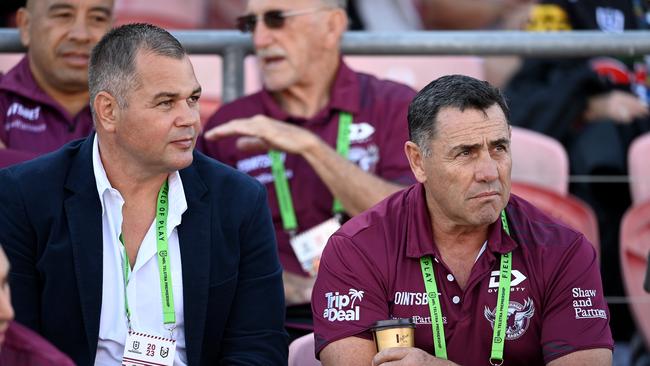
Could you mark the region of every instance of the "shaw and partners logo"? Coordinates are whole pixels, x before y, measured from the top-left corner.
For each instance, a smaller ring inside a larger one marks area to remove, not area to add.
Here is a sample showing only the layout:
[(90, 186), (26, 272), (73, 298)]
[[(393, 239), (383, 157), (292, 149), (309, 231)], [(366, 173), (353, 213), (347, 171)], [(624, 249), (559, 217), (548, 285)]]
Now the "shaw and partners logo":
[(364, 291), (353, 289), (349, 289), (348, 293), (341, 294), (338, 292), (329, 292), (325, 294), (327, 301), (327, 306), (323, 313), (323, 317), (331, 322), (338, 321), (359, 321), (359, 307), (358, 302), (362, 301), (364, 295)]

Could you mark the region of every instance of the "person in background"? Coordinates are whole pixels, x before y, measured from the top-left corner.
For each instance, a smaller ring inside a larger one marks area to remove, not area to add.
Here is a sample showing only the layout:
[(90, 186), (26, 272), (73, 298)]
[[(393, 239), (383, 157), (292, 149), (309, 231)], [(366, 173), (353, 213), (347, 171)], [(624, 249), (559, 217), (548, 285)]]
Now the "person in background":
[[(588, 203), (597, 215), (600, 234), (603, 282), (607, 296), (625, 296), (619, 258), (619, 229), (622, 216), (631, 203), (628, 182), (623, 180), (627, 174), (627, 155), (629, 146), (636, 137), (650, 131), (650, 111), (648, 107), (650, 58), (644, 56), (615, 58), (604, 56), (588, 58), (527, 58), (504, 90), (512, 105), (512, 124), (542, 133), (558, 140), (566, 148), (569, 158), (571, 175), (578, 179), (570, 184), (570, 192)], [(527, 28), (531, 31), (552, 31), (597, 30), (609, 33), (618, 33), (630, 30), (647, 29), (650, 12), (649, 2), (625, 0), (541, 0), (532, 10)], [(626, 304), (611, 304), (613, 336), (618, 341), (627, 341), (636, 329)]]
[(253, 176), (267, 186), (284, 274), (285, 295), (288, 306), (287, 325), (295, 336), (311, 331), (312, 318), (309, 301), (320, 254), (327, 238), (339, 225), (344, 216), (353, 216), (368, 208), (390, 194), (413, 182), (406, 158), (401, 153), (401, 146), (407, 139), (406, 117), (407, 107), (415, 92), (406, 86), (352, 71), (343, 61), (340, 50), (341, 37), (347, 28), (346, 0), (248, 0), (246, 15), (237, 19), (240, 30), (251, 33), (261, 71), (264, 89), (221, 107), (206, 125), (201, 147), (206, 154)]
[[(27, 49), (26, 55), (16, 66), (0, 77), (0, 166), (21, 160), (25, 160), (56, 149), (69, 141), (87, 136), (93, 128), (89, 105), (88, 82), (88, 63), (91, 49), (112, 26), (113, 0), (29, 0), (16, 13), (16, 22), (20, 32), (21, 41)], [(1, 151), (6, 148), (13, 151)]]
[[(611, 365), (613, 344), (595, 248), (584, 236), (546, 215), (526, 201), (510, 193), (511, 156), (508, 108), (501, 93), (486, 82), (458, 74), (438, 78), (420, 91), (409, 107), (408, 119), (410, 139), (403, 147), (419, 183), (391, 196), (364, 213), (353, 218), (331, 237), (324, 251), (312, 298), (315, 326), (315, 348), (324, 366), (400, 365)], [(389, 348), (378, 353), (370, 330), (376, 322), (395, 318), (412, 318), (415, 324), (414, 347)]]
[(108, 32), (92, 51), (89, 67), (89, 89), (96, 134), (70, 143), (51, 154), (0, 171), (0, 236), (12, 264), (10, 276), (15, 291), (13, 300), (17, 320), (40, 333), (80, 365), (152, 364), (181, 366), (190, 365), (286, 364), (288, 348), (284, 324), (284, 302), (281, 270), (264, 187), (250, 177), (193, 151), (201, 127), (198, 102), (201, 91), (188, 55), (176, 38), (161, 28), (147, 24), (129, 24)]
[(62, 353), (40, 336), (29, 329), (13, 321), (14, 313), (11, 303), (11, 293), (9, 281), (9, 274), (10, 264), (1, 246), (0, 247), (0, 366), (73, 366), (74, 364), (66, 355)]

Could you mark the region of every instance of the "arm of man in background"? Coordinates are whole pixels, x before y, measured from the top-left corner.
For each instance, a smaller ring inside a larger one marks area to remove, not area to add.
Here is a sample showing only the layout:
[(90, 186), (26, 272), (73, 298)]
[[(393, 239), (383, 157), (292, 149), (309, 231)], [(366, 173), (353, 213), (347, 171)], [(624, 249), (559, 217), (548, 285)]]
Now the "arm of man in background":
[(397, 184), (389, 182), (372, 174), (363, 171), (357, 166), (339, 155), (335, 150), (314, 134), (302, 128), (261, 115), (253, 117), (233, 120), (210, 130), (205, 133), (205, 139), (212, 140), (234, 135), (241, 135), (245, 136), (238, 141), (238, 146), (243, 149), (257, 150), (278, 149), (289, 153), (298, 154), (307, 160), (335, 197), (339, 198), (349, 215), (355, 215), (365, 210), (378, 202), (390, 194), (404, 188)]

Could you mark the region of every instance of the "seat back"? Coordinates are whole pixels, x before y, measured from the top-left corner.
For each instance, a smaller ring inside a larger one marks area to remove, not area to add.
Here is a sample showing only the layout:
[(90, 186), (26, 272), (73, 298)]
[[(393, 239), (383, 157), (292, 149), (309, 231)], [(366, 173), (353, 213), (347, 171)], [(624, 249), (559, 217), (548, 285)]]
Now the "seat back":
[(569, 177), (569, 163), (568, 156), (564, 148), (559, 142), (552, 138), (537, 132), (514, 126), (512, 128), (511, 148), (512, 156), (512, 181), (525, 183), (545, 188), (562, 195), (567, 195), (568, 191)]
[(528, 201), (548, 215), (559, 220), (577, 231), (582, 232), (585, 236), (594, 246), (599, 257), (600, 249), (598, 225), (596, 216), (592, 208), (587, 204), (576, 197), (569, 195), (562, 195), (542, 187), (531, 185), (524, 183), (512, 182), (512, 192)]
[(374, 75), (379, 78), (396, 81), (410, 86), (416, 90), (420, 90), (432, 81), (442, 76), (452, 74), (462, 74), (474, 77), (478, 79), (484, 79), (483, 59), (473, 56), (346, 56), (345, 61), (353, 70)]
[(648, 256), (650, 252), (650, 201), (630, 208), (623, 218), (620, 233), (620, 253), (621, 267), (626, 294), (630, 299), (630, 308), (635, 319), (636, 326), (644, 338), (647, 349), (650, 349), (650, 294), (644, 291), (643, 283), (648, 266)]
[(192, 29), (201, 28), (205, 23), (207, 5), (204, 0), (159, 0), (155, 1), (147, 0), (115, 0), (115, 26), (129, 23), (142, 22), (154, 24), (166, 29)]
[(632, 198), (635, 205), (650, 200), (650, 164), (648, 161), (648, 157), (650, 157), (650, 133), (647, 133), (634, 140), (629, 149), (628, 154), (628, 168), (630, 179), (630, 186)]
[(295, 340), (289, 345), (289, 349), (288, 366), (321, 366), (321, 363), (315, 357), (315, 347), (314, 334), (310, 333)]

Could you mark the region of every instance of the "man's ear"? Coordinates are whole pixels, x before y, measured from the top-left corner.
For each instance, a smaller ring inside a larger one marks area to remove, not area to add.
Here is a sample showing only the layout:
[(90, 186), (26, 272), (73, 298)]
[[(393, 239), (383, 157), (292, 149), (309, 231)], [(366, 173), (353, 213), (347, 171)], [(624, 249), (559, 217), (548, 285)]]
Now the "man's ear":
[(424, 168), (424, 159), (425, 157), (422, 151), (418, 145), (411, 141), (407, 141), (404, 146), (404, 150), (406, 155), (409, 162), (410, 167), (415, 177), (418, 182), (422, 183), (426, 182), (426, 176)]
[(17, 10), (16, 16), (16, 23), (19, 30), (21, 43), (25, 47), (29, 47), (31, 35), (30, 32), (31, 18), (31, 14), (26, 7), (22, 7)]
[(327, 31), (325, 39), (325, 43), (328, 48), (338, 48), (340, 45), (340, 40), (343, 34), (348, 28), (348, 18), (347, 14), (344, 9), (338, 8), (332, 10), (328, 17), (327, 26)]
[(93, 101), (93, 108), (95, 112), (96, 126), (98, 130), (101, 129), (108, 132), (115, 132), (119, 118), (120, 109), (115, 98), (109, 93), (101, 90), (95, 97)]

